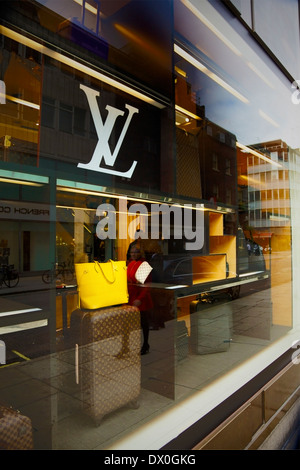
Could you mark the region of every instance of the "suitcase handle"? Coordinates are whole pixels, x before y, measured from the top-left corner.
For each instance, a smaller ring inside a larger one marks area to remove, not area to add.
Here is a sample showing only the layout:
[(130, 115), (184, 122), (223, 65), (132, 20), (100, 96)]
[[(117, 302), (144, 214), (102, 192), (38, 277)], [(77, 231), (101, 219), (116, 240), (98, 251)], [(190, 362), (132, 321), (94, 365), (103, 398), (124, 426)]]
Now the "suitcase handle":
[(79, 349), (78, 344), (75, 344), (75, 378), (76, 384), (79, 384)]
[[(113, 284), (116, 280), (115, 269), (114, 262), (111, 260), (107, 261), (111, 264), (112, 272), (113, 279), (112, 280), (108, 279), (108, 278), (105, 274), (101, 266), (101, 263), (94, 261), (96, 267), (97, 266), (98, 266), (103, 276), (109, 284)], [(96, 268), (95, 266), (96, 273), (97, 272), (98, 272)]]

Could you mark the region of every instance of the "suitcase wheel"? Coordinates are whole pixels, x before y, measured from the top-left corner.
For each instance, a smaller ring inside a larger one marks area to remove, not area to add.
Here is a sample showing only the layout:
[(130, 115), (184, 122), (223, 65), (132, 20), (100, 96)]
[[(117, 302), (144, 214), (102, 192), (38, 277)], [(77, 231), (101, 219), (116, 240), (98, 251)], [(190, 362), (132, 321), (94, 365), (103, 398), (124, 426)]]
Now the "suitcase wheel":
[(140, 404), (138, 400), (134, 400), (130, 401), (128, 405), (129, 405), (130, 408), (134, 409), (138, 409), (140, 406)]

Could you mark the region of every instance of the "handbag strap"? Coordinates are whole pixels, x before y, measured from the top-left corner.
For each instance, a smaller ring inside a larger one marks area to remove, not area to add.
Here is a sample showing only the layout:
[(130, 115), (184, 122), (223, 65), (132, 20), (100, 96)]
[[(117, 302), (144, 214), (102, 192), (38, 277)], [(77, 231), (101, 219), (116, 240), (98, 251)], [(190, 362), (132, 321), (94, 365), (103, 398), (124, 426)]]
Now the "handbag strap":
[(111, 260), (108, 261), (111, 263), (113, 276), (113, 280), (108, 279), (108, 278), (105, 274), (102, 268), (101, 263), (97, 262), (99, 261), (94, 261), (95, 265), (95, 269), (97, 273), (96, 265), (97, 267), (98, 265), (104, 277), (108, 283), (113, 284), (115, 282), (116, 278), (114, 266), (114, 262)]

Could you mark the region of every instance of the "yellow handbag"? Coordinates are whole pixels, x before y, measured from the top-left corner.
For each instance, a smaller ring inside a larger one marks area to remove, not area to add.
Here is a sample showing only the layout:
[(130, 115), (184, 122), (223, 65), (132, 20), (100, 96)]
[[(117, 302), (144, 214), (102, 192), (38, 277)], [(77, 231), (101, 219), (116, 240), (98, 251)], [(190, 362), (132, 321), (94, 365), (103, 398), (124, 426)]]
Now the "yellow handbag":
[(126, 261), (114, 261), (110, 260), (105, 263), (100, 263), (96, 261), (92, 263), (83, 263), (75, 264), (75, 271), (77, 282), (79, 308), (88, 309), (94, 309), (121, 304), (128, 303), (127, 272)]

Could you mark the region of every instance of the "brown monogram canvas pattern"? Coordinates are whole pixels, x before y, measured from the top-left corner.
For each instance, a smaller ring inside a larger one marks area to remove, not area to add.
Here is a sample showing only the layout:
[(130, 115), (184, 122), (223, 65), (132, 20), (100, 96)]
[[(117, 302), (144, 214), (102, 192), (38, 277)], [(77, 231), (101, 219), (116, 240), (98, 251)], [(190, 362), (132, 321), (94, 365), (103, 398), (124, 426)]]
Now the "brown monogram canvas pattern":
[(145, 262), (142, 263), (137, 270), (135, 276), (136, 280), (141, 283), (144, 284), (147, 278), (151, 272), (153, 268), (151, 267), (149, 263), (145, 261)]
[(31, 420), (17, 411), (0, 405), (0, 450), (33, 450), (33, 436)]
[(140, 315), (138, 308), (128, 306), (105, 308), (94, 311), (90, 310), (83, 311), (79, 309), (72, 313), (71, 320), (72, 332), (76, 335), (79, 346), (79, 380), (81, 391), (82, 406), (98, 425), (103, 416), (127, 404), (136, 406), (140, 394), (141, 372), (141, 365), (140, 350), (141, 346)]

